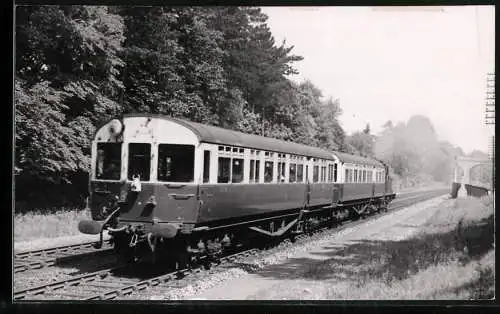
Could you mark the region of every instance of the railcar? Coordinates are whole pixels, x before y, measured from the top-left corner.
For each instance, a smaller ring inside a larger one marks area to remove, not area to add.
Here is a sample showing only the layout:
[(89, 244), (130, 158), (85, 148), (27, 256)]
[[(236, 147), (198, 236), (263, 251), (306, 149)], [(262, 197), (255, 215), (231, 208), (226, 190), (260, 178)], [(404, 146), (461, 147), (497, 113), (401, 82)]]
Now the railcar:
[(290, 237), (311, 230), (319, 224), (335, 225), (347, 217), (354, 219), (386, 207), (395, 196), (392, 190), (388, 167), (377, 160), (235, 131), (159, 115), (131, 114), (110, 120), (98, 129), (92, 142), (91, 153), (91, 170), (89, 184), (89, 203), (92, 219), (79, 222), (80, 233), (100, 234), (102, 243), (103, 230), (108, 230), (118, 255), (128, 260), (136, 260), (148, 256), (159, 257), (186, 262), (203, 255), (213, 256), (256, 237), (272, 240), (283, 237)]

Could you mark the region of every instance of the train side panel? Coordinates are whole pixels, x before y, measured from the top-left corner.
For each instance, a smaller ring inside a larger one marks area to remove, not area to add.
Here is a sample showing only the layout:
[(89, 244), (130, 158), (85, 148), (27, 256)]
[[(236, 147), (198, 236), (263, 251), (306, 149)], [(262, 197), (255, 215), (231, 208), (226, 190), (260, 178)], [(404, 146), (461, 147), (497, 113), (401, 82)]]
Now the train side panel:
[(384, 196), (386, 189), (385, 184), (383, 183), (375, 183), (375, 192), (374, 196), (377, 197), (379, 197)]
[(310, 195), (309, 206), (313, 207), (316, 206), (326, 205), (334, 203), (338, 200), (335, 199), (334, 193), (335, 185), (331, 183), (314, 183), (310, 185)]
[(276, 211), (280, 211), (301, 208), (305, 204), (307, 196), (307, 188), (306, 184), (230, 184), (226, 185), (204, 185), (200, 186), (200, 197), (202, 204), (199, 213), (199, 218), (198, 222), (202, 223), (222, 219), (237, 218), (250, 215), (267, 214)]
[(369, 183), (343, 183), (342, 196), (341, 201), (344, 202), (351, 201), (359, 199), (364, 199), (373, 197), (373, 184)]

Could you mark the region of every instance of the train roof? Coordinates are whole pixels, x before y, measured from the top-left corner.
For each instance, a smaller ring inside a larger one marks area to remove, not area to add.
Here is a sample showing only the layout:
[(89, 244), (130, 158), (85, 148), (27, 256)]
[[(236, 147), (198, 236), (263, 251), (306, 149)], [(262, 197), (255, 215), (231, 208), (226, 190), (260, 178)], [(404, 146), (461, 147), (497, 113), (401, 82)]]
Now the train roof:
[[(327, 159), (333, 159), (332, 152), (319, 148), (309, 146), (262, 136), (255, 135), (204, 124), (188, 121), (183, 119), (175, 118), (159, 115), (146, 115), (145, 116), (169, 120), (176, 122), (188, 128), (196, 134), (201, 142), (252, 148), (256, 149), (294, 154), (299, 155)], [(124, 115), (127, 116), (142, 116), (140, 115)]]
[(383, 167), (383, 164), (379, 161), (375, 159), (368, 158), (361, 156), (344, 153), (336, 151), (332, 152), (339, 158), (339, 160), (345, 163), (360, 164), (375, 166), (379, 167)]
[(155, 114), (125, 114), (124, 117), (148, 117), (162, 119), (176, 122), (186, 127), (195, 133), (201, 142), (244, 147), (270, 151), (281, 152), (304, 156), (328, 159), (332, 160), (334, 155), (341, 161), (344, 162), (362, 164), (377, 166), (383, 166), (379, 161), (367, 158), (339, 152), (332, 152), (319, 148), (257, 135), (254, 135), (204, 124), (194, 122), (182, 119)]

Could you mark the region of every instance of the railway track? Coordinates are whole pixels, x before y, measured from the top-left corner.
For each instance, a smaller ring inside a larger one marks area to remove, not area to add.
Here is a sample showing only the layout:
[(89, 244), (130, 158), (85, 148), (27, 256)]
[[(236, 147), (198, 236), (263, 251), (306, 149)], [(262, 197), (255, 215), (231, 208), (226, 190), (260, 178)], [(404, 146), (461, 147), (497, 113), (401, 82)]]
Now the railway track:
[[(202, 271), (202, 264), (194, 268), (187, 268), (159, 275), (146, 270), (146, 272), (123, 265), (75, 277), (70, 279), (33, 287), (19, 291), (14, 292), (14, 300), (22, 300), (28, 297), (32, 300), (43, 299), (49, 299), (56, 296), (58, 299), (87, 300), (110, 300), (122, 295), (126, 295), (136, 291), (140, 291), (154, 286), (165, 287), (171, 287), (171, 283), (176, 280), (184, 278), (190, 274)], [(260, 251), (256, 249), (249, 249), (244, 251), (221, 257), (216, 265), (221, 265), (234, 262), (238, 260), (255, 254)]]
[(64, 261), (68, 261), (75, 258), (80, 258), (91, 255), (99, 254), (110, 253), (112, 247), (108, 240), (106, 241), (100, 250), (93, 247), (96, 242), (89, 242), (45, 249), (24, 252), (15, 254), (13, 263), (14, 273), (24, 272), (30, 270), (34, 270), (54, 266)]
[[(109, 300), (153, 287), (172, 288), (172, 283), (181, 279), (188, 278), (188, 274), (202, 272), (201, 264), (199, 267), (179, 270), (165, 274), (143, 273), (132, 273), (130, 266), (119, 266), (86, 274), (52, 283), (38, 286), (18, 291), (14, 291), (13, 296), (13, 300), (38, 299), (50, 299), (54, 298), (61, 299), (84, 300)], [(389, 207), (387, 213), (382, 213), (368, 217), (368, 219), (362, 219), (355, 221), (347, 221), (341, 226), (332, 230), (337, 231), (360, 224), (368, 220), (383, 216), (396, 210), (404, 208), (423, 201), (449, 193), (449, 190), (439, 190), (420, 194), (393, 201)], [(221, 257), (216, 266), (235, 262), (241, 259), (256, 255), (260, 250), (252, 248), (244, 251)], [(323, 228), (316, 231), (315, 234), (320, 235), (328, 229)], [(296, 238), (298, 240), (308, 239), (307, 235), (304, 234)]]

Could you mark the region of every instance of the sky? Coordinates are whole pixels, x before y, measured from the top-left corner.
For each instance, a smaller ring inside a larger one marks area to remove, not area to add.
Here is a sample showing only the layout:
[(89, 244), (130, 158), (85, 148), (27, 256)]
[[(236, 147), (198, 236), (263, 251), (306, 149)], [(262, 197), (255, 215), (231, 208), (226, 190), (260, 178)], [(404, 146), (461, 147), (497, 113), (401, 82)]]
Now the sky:
[(439, 140), (446, 140), (468, 152), (477, 149), (487, 152), (495, 128), (485, 124), (486, 76), (494, 70), (494, 6), (455, 6), (448, 7), (263, 7), (262, 11), (268, 15), (268, 24), (277, 44), (281, 44), (286, 39), (286, 46), (295, 46), (291, 53), (305, 57), (302, 61), (295, 63), (295, 67), (300, 73), (289, 78), (297, 82), (308, 79), (321, 89), (326, 98), (339, 99), (343, 113), (339, 119), (347, 134), (363, 129), (369, 122), (373, 133), (379, 132), (386, 121), (407, 122), (412, 115), (421, 114), (427, 116), (435, 127)]

